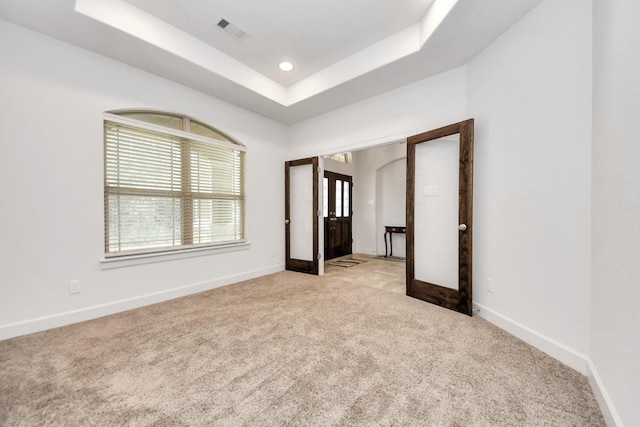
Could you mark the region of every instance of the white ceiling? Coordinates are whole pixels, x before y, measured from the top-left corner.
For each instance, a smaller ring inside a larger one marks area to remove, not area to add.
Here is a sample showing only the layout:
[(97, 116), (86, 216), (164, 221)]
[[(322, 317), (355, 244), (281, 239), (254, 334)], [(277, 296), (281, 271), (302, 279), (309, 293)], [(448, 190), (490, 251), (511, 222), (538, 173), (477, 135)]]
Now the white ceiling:
[[(51, 36), (178, 82), (286, 124), (297, 122), (465, 64), (486, 47), (541, 0), (164, 0), (1, 0), (0, 18)], [(242, 41), (234, 39), (215, 26), (221, 16), (250, 35)], [(296, 68), (290, 73), (281, 72), (277, 66), (282, 59), (293, 62)]]

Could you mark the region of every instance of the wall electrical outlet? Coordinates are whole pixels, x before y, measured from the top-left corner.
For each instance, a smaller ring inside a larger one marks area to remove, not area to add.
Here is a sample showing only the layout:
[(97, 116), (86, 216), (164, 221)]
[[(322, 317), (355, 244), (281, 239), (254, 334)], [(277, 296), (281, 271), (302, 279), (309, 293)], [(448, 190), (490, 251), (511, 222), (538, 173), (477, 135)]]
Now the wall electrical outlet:
[(492, 293), (494, 292), (494, 280), (491, 278), (486, 277), (486, 288), (487, 292)]
[(80, 281), (78, 280), (71, 280), (69, 283), (69, 294), (75, 294), (80, 293)]

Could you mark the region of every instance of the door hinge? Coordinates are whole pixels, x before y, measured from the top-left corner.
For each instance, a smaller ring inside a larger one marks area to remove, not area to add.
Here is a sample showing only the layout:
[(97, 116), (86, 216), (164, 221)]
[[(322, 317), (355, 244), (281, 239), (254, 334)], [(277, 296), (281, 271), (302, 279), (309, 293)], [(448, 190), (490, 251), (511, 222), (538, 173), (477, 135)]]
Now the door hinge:
[(317, 255), (317, 259), (319, 260), (323, 257), (322, 256), (319, 252)]

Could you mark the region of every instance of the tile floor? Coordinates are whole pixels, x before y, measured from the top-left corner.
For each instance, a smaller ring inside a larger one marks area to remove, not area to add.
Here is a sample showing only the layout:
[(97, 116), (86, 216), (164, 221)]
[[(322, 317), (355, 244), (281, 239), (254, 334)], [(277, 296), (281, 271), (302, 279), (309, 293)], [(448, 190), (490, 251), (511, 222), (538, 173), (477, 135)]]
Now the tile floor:
[[(380, 259), (372, 255), (362, 254), (355, 254), (333, 259), (325, 262), (325, 275), (329, 277), (338, 275), (343, 279), (360, 283), (392, 292), (406, 294), (405, 272), (406, 264), (403, 262)], [(351, 267), (344, 267), (331, 265), (331, 262), (343, 259), (349, 259), (364, 260), (367, 261)]]

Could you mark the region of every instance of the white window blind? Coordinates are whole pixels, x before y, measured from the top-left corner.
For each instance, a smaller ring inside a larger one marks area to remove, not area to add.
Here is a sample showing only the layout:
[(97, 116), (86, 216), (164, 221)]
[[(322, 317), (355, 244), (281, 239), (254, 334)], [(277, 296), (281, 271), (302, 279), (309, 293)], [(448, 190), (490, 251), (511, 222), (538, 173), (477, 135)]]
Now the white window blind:
[[(244, 147), (229, 139), (222, 141), (203, 136), (200, 128), (205, 125), (198, 123), (198, 135), (133, 120), (107, 115), (104, 123), (105, 195), (105, 251), (107, 256), (112, 256), (171, 250), (201, 246), (219, 245), (244, 241), (244, 215), (245, 207), (244, 184)], [(184, 128), (189, 129), (189, 118), (183, 118)], [(211, 135), (224, 135), (211, 128)], [(130, 117), (143, 117), (138, 111)]]

